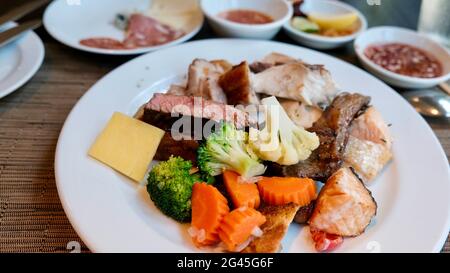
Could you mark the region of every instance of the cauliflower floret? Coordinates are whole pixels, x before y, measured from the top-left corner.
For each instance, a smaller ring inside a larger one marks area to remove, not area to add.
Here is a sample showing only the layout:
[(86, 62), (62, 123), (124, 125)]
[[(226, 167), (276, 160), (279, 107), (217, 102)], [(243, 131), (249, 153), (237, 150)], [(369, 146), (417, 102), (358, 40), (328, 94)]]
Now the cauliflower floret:
[(250, 128), (249, 135), (249, 144), (257, 156), (264, 160), (275, 162), (281, 165), (292, 165), (308, 158), (311, 154), (313, 150), (317, 149), (320, 143), (318, 136), (314, 133), (309, 132), (293, 123), (284, 110), (276, 98), (273, 96), (260, 100), (265, 110), (265, 127), (261, 130)]

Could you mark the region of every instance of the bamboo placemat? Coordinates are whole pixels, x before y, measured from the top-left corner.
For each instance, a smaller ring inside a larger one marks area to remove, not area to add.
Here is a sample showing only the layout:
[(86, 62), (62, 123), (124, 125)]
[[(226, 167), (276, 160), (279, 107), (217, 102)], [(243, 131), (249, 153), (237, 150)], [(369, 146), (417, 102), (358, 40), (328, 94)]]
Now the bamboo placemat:
[[(92, 55), (73, 50), (57, 43), (40, 29), (39, 34), (46, 44), (46, 56), (43, 66), (30, 82), (14, 93), (0, 100), (0, 252), (70, 252), (78, 241), (82, 251), (89, 251), (77, 235), (66, 217), (58, 197), (54, 174), (54, 152), (60, 130), (66, 117), (73, 106), (89, 87), (105, 74), (130, 58), (113, 57)], [(450, 154), (450, 129), (448, 124), (433, 122), (432, 126), (442, 143), (448, 155)], [(450, 253), (450, 245), (448, 241), (443, 250)]]

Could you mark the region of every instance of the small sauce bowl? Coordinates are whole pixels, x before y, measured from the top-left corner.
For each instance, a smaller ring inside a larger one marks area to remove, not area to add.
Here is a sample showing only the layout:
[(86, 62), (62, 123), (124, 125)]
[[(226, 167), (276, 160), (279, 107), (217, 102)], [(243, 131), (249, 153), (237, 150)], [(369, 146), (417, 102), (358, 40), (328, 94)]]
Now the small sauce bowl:
[[(241, 0), (237, 1), (233, 0), (201, 0), (201, 7), (210, 25), (215, 32), (221, 36), (238, 38), (259, 39), (270, 39), (274, 37), (285, 23), (291, 19), (293, 13), (293, 9), (290, 3), (284, 0)], [(233, 22), (219, 16), (221, 13), (235, 9), (252, 10), (269, 15), (273, 20), (273, 22), (265, 24), (245, 24)]]
[[(370, 72), (387, 83), (391, 85), (403, 88), (407, 88), (416, 89), (433, 87), (450, 79), (450, 55), (449, 51), (429, 38), (412, 30), (396, 27), (387, 27), (377, 27), (369, 29), (357, 38), (354, 43), (354, 49), (362, 65)], [(425, 78), (413, 77), (395, 73), (386, 69), (381, 66), (376, 64), (365, 55), (366, 49), (371, 46), (391, 43), (397, 43), (409, 45), (421, 49), (430, 55), (434, 56), (441, 63), (443, 71), (442, 76), (433, 78)]]

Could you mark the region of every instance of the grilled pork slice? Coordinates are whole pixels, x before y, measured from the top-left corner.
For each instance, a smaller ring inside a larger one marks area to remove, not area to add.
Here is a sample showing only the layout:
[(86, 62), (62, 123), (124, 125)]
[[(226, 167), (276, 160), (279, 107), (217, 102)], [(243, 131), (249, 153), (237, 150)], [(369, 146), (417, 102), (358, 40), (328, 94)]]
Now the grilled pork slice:
[(170, 132), (166, 132), (163, 137), (159, 145), (154, 158), (156, 160), (164, 161), (168, 160), (172, 156), (179, 156), (194, 163), (194, 165), (197, 160), (197, 150), (199, 146), (199, 142), (195, 140), (189, 140), (185, 139), (177, 140), (173, 139)]
[(319, 107), (321, 105), (328, 105), (337, 93), (337, 88), (329, 72), (323, 66), (317, 65), (312, 66), (299, 61), (280, 65), (274, 66), (252, 76), (252, 85), (256, 93), (261, 93), (303, 102), (307, 105)]
[(322, 189), (316, 201), (316, 205), (312, 215), (309, 221), (310, 227), (327, 233), (342, 236), (357, 236), (364, 232), (367, 227), (376, 213), (377, 205), (370, 192), (364, 185), (360, 179), (356, 176), (350, 168), (341, 168), (329, 178), (325, 185)]
[(278, 65), (280, 65), (292, 62), (297, 62), (298, 60), (286, 55), (274, 52), (266, 56), (262, 59), (251, 64), (250, 63), (250, 68), (253, 73), (259, 73), (271, 67)]
[(222, 89), (218, 83), (219, 77), (224, 73), (226, 68), (225, 61), (221, 61), (209, 62), (203, 59), (195, 59), (189, 67), (188, 74), (187, 91), (187, 95), (199, 97), (217, 102), (223, 103), (227, 103), (226, 97)]
[(212, 120), (216, 122), (226, 121), (235, 124), (236, 127), (243, 128), (249, 125), (252, 121), (246, 112), (240, 110), (228, 105), (196, 97), (186, 96), (181, 96), (166, 94), (162, 94), (156, 93), (152, 98), (145, 106), (143, 120), (162, 129), (170, 130), (174, 120), (178, 120), (180, 116), (188, 116), (201, 119)]
[(298, 60), (294, 58), (280, 53), (274, 52), (272, 52), (264, 57), (261, 61), (262, 63), (266, 63), (274, 65), (280, 65), (293, 62), (297, 62)]
[(319, 108), (313, 106), (309, 106), (301, 102), (292, 100), (279, 98), (278, 100), (288, 115), (291, 120), (297, 125), (306, 129), (310, 128), (321, 116), (323, 111)]
[(256, 94), (253, 90), (251, 86), (251, 74), (250, 69), (246, 61), (245, 61), (240, 64), (234, 67), (230, 70), (222, 75), (219, 79), (219, 84), (223, 90), (225, 92), (228, 104), (234, 105), (238, 105), (259, 104), (259, 100)]
[(284, 166), (274, 163), (270, 163), (268, 167), (268, 173), (275, 176), (307, 177), (324, 182), (335, 172), (342, 166), (345, 149), (348, 140), (350, 124), (360, 112), (365, 110), (370, 101), (370, 98), (359, 94), (342, 93), (335, 98), (328, 108), (324, 112), (319, 120), (308, 130), (317, 134), (320, 141), (320, 145), (311, 155), (308, 159), (297, 164), (288, 166)]
[(391, 149), (392, 145), (392, 137), (390, 134), (388, 126), (384, 121), (381, 115), (374, 107), (370, 107), (363, 114), (353, 121), (350, 131), (350, 135), (344, 156), (345, 163), (354, 169), (360, 177), (362, 177), (365, 183), (371, 182), (391, 159), (392, 155)]
[(175, 95), (187, 95), (187, 91), (185, 87), (183, 86), (172, 84), (169, 88), (166, 94)]
[(275, 253), (280, 251), (281, 246), (281, 242), (287, 231), (290, 224), (293, 220), (296, 213), (299, 208), (299, 205), (292, 203), (284, 205), (278, 206), (266, 206), (260, 209), (260, 212), (266, 217), (266, 221), (261, 227), (263, 232), (262, 236), (254, 239), (242, 252), (247, 253)]

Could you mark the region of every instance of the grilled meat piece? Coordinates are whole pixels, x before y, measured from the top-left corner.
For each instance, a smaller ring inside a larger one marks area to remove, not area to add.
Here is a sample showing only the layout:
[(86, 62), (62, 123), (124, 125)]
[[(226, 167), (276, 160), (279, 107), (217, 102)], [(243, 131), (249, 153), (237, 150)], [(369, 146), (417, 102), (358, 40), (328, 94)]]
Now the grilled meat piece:
[(310, 228), (326, 232), (325, 233), (342, 236), (357, 236), (363, 233), (376, 213), (377, 205), (370, 192), (350, 168), (341, 168), (329, 178), (325, 185), (322, 189), (316, 201), (316, 205), (313, 214), (309, 220)]
[(217, 122), (225, 121), (235, 124), (236, 127), (241, 128), (247, 127), (250, 123), (254, 123), (246, 112), (240, 110), (228, 105), (200, 98), (196, 98), (188, 96), (181, 96), (166, 94), (162, 94), (156, 93), (153, 97), (147, 104), (144, 109), (144, 115), (143, 120), (153, 125), (165, 130), (170, 130), (171, 127), (174, 121), (179, 119), (179, 116), (186, 116), (203, 119), (210, 120)]
[(318, 135), (320, 141), (320, 145), (311, 155), (308, 159), (297, 164), (288, 166), (284, 166), (274, 163), (270, 163), (268, 169), (268, 173), (279, 176), (308, 177), (320, 181), (325, 181), (342, 166), (343, 161), (343, 157), (349, 134), (349, 128), (350, 124), (360, 112), (365, 110), (370, 101), (370, 98), (359, 94), (352, 94), (344, 93), (337, 96), (318, 121), (314, 123), (313, 127), (308, 130), (314, 132)]
[(305, 105), (305, 104), (298, 101), (291, 100), (287, 99), (277, 98), (291, 120), (298, 126), (302, 127), (306, 129), (310, 128), (321, 116), (323, 111), (319, 108), (312, 106)]
[(219, 79), (219, 84), (223, 90), (225, 92), (228, 104), (234, 105), (238, 105), (259, 104), (259, 100), (256, 94), (253, 90), (251, 86), (251, 73), (248, 65), (246, 61), (245, 61), (240, 64), (234, 67), (230, 70), (222, 75)]
[[(180, 156), (185, 159), (195, 162), (197, 150), (199, 144), (197, 140), (201, 140), (206, 135), (203, 135), (203, 126), (207, 124), (213, 126), (217, 125), (222, 120), (233, 123), (239, 128), (243, 128), (249, 125), (249, 118), (248, 114), (231, 106), (199, 98), (166, 94), (155, 94), (151, 100), (136, 115), (143, 121), (157, 127), (167, 132), (161, 141), (155, 156), (155, 160), (167, 160), (171, 155)], [(190, 124), (190, 128), (184, 128), (183, 124)], [(172, 129), (175, 129), (172, 134)]]
[(195, 164), (197, 157), (197, 150), (199, 146), (199, 142), (195, 140), (184, 140), (186, 139), (178, 140), (174, 140), (171, 135), (170, 132), (166, 132), (163, 137), (159, 145), (154, 158), (156, 160), (164, 161), (169, 159), (171, 155), (178, 156), (191, 161)]
[(178, 85), (172, 84), (169, 88), (166, 94), (175, 95), (186, 95), (187, 93), (187, 91), (185, 87)]
[(299, 224), (306, 224), (309, 219), (311, 216), (315, 206), (315, 202), (314, 201), (309, 204), (305, 206), (299, 208), (294, 218), (294, 221)]
[(269, 68), (274, 66), (286, 64), (286, 63), (297, 62), (298, 60), (286, 55), (274, 52), (266, 56), (262, 59), (251, 64), (250, 65), (250, 70), (254, 73), (259, 73)]
[(266, 206), (261, 208), (260, 211), (266, 218), (266, 222), (261, 226), (263, 232), (262, 236), (254, 239), (242, 252), (247, 253), (275, 253), (280, 251), (281, 246), (281, 242), (287, 231), (290, 224), (293, 220), (296, 213), (299, 208), (299, 205), (292, 203), (284, 205), (278, 206)]
[(392, 137), (390, 134), (388, 126), (384, 121), (381, 115), (374, 107), (370, 107), (363, 114), (353, 121), (350, 130), (350, 135), (344, 156), (345, 164), (353, 168), (363, 179), (365, 183), (372, 181), (381, 171), (387, 163), (391, 160), (392, 156), (391, 148), (392, 146)]
[(217, 102), (223, 103), (227, 103), (226, 97), (221, 87), (219, 86), (218, 81), (219, 77), (225, 72), (224, 68), (225, 68), (224, 62), (215, 61), (215, 63), (209, 62), (203, 59), (195, 59), (189, 67), (188, 74), (187, 90), (187, 94), (192, 96), (199, 97)]
[(318, 107), (323, 104), (328, 105), (337, 92), (337, 87), (330, 74), (323, 66), (313, 66), (305, 64), (302, 62), (298, 61), (272, 67), (261, 72), (253, 75), (252, 80), (252, 85), (255, 92), (303, 102), (307, 105)]

